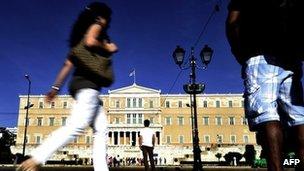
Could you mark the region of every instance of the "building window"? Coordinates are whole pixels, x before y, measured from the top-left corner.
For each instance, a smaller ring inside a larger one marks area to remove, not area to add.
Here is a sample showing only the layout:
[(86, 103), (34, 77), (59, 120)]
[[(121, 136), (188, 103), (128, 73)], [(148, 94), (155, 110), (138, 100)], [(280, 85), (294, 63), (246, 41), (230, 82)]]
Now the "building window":
[(204, 135), (204, 143), (210, 143), (210, 136), (208, 135)]
[(127, 114), (127, 124), (131, 124), (131, 114)]
[(203, 117), (203, 125), (209, 125), (209, 117)]
[(242, 100), (241, 103), (241, 107), (244, 107), (244, 100)]
[(167, 144), (171, 143), (171, 136), (166, 136), (166, 143), (169, 143)]
[(41, 137), (40, 136), (36, 136), (36, 143), (39, 144), (41, 143)]
[(165, 117), (165, 124), (167, 125), (171, 125), (171, 117)]
[(181, 135), (179, 137), (179, 143), (184, 143), (184, 137), (185, 136)]
[(216, 108), (220, 108), (220, 101), (218, 99), (216, 102)]
[(131, 107), (135, 108), (136, 106), (136, 98), (133, 98), (133, 106)]
[(165, 106), (166, 108), (170, 108), (170, 102), (168, 101), (166, 101)]
[(249, 136), (248, 135), (244, 135), (243, 138), (243, 142), (247, 144), (248, 142), (249, 144)]
[(178, 107), (181, 108), (182, 108), (182, 101), (178, 101)]
[(231, 100), (227, 103), (229, 104), (229, 108), (232, 108), (233, 106), (233, 102)]
[(142, 108), (142, 98), (139, 98), (138, 101), (138, 107), (141, 108)]
[(91, 137), (90, 136), (86, 136), (86, 144), (90, 144), (91, 142)]
[(115, 118), (115, 122), (113, 123), (118, 124), (119, 124), (119, 118)]
[(142, 114), (138, 114), (138, 123), (141, 124), (143, 123), (143, 118)]
[(133, 124), (136, 124), (137, 122), (137, 115), (136, 114), (132, 114)]
[(39, 102), (39, 107), (40, 109), (44, 108), (44, 103), (43, 102)]
[(131, 99), (129, 98), (127, 98), (127, 108), (130, 108), (131, 106)]
[(49, 120), (49, 126), (54, 126), (54, 120), (55, 118), (54, 117), (50, 117)]
[(223, 135), (217, 135), (217, 143), (219, 144), (223, 143)]
[(62, 126), (65, 126), (66, 125), (67, 117), (62, 117)]
[(154, 107), (153, 101), (151, 99), (149, 102), (149, 107), (152, 108)]
[(222, 117), (217, 116), (215, 119), (216, 119), (216, 125), (222, 125)]
[(67, 101), (63, 102), (63, 108), (67, 108), (67, 102), (65, 102)]
[(230, 138), (230, 142), (232, 143), (236, 143), (236, 135), (231, 135)]
[(248, 125), (248, 121), (247, 118), (243, 117), (242, 116), (241, 121), (242, 125)]
[(203, 107), (206, 108), (208, 107), (208, 103), (205, 99), (203, 102)]
[(37, 120), (37, 126), (42, 126), (42, 117), (38, 117)]
[(184, 125), (184, 117), (178, 117), (178, 125), (181, 125), (179, 126)]
[(55, 102), (51, 102), (51, 108), (55, 108)]
[(229, 125), (235, 125), (235, 118), (233, 117), (229, 117)]
[(120, 108), (120, 102), (121, 101), (117, 100), (115, 106), (116, 104), (116, 108)]
[(153, 124), (154, 122), (154, 118), (152, 117), (150, 117), (150, 123)]

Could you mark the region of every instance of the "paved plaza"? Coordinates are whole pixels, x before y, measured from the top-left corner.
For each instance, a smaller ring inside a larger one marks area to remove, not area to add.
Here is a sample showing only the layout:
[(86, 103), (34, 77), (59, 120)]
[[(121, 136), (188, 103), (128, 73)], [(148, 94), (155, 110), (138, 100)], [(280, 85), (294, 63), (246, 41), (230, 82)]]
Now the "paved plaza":
[[(40, 169), (40, 171), (94, 171), (92, 166), (45, 166)], [(267, 169), (265, 168), (258, 168), (240, 167), (204, 167), (203, 171), (267, 171)], [(163, 167), (162, 167), (161, 166), (156, 168), (156, 171), (192, 171), (192, 167), (169, 166)], [(110, 168), (110, 171), (140, 171), (144, 170), (144, 167), (117, 167), (113, 168), (114, 167)], [(0, 171), (15, 171), (17, 167), (11, 166), (0, 166)], [(293, 171), (296, 169), (288, 168), (290, 169), (285, 169), (285, 171)]]

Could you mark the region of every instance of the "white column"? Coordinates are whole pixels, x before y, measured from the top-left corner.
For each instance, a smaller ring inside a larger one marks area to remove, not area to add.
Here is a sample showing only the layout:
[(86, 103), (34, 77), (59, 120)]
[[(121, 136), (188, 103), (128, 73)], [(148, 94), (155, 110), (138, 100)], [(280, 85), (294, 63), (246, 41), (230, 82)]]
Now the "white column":
[(138, 134), (140, 133), (136, 132), (135, 136), (136, 134), (136, 139), (135, 146), (138, 145)]
[(161, 130), (159, 136), (160, 140), (160, 144), (158, 145), (162, 145), (162, 135)]
[(131, 146), (132, 146), (132, 142), (133, 136), (132, 131), (130, 131), (130, 143), (129, 141), (130, 145)]
[(111, 142), (112, 140), (111, 144), (114, 145), (114, 141), (115, 137), (114, 135), (114, 131), (112, 131), (112, 137)]
[(117, 138), (117, 144), (120, 145), (120, 131), (118, 131)]

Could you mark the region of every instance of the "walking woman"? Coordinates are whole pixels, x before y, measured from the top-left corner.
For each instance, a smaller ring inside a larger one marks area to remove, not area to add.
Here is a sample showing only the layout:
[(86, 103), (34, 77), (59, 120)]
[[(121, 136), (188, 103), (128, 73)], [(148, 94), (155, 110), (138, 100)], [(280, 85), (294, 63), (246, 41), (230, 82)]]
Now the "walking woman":
[[(69, 84), (69, 90), (75, 101), (67, 124), (57, 130), (39, 146), (31, 152), (31, 158), (25, 161), (20, 165), (19, 170), (34, 171), (38, 171), (38, 166), (46, 162), (47, 159), (59, 148), (65, 145), (78, 136), (84, 133), (86, 128), (90, 125), (93, 129), (94, 134), (93, 147), (93, 155), (94, 171), (108, 171), (106, 159), (107, 124), (106, 118), (99, 96), (99, 92), (103, 84), (98, 79), (97, 77), (77, 65), (72, 55), (69, 55), (58, 75), (52, 88), (46, 96), (46, 101), (51, 102), (60, 90), (70, 72), (74, 70), (72, 78)], [(84, 47), (95, 52), (99, 52), (103, 56), (110, 56), (118, 50), (117, 46), (113, 43), (111, 43), (107, 32), (111, 18), (112, 11), (106, 4), (98, 2), (93, 2), (86, 7), (80, 14), (73, 27), (70, 36), (69, 44), (71, 49), (82, 43)]]

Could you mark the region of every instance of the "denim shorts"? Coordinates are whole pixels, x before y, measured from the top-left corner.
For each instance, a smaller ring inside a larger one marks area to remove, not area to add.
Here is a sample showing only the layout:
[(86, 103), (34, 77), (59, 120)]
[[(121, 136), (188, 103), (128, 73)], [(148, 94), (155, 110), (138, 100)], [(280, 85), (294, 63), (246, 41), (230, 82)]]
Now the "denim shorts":
[(243, 66), (242, 71), (242, 77), (244, 81), (245, 91), (244, 89), (245, 107), (245, 115), (248, 120), (250, 131), (256, 131), (259, 124), (270, 121), (281, 121), (284, 125), (291, 126), (301, 125), (304, 124), (304, 113), (303, 92), (301, 80), (302, 74), (302, 63), (298, 62), (294, 67), (289, 67), (292, 69), (287, 69), (276, 63), (276, 61), (265, 55), (261, 55), (250, 58)]

